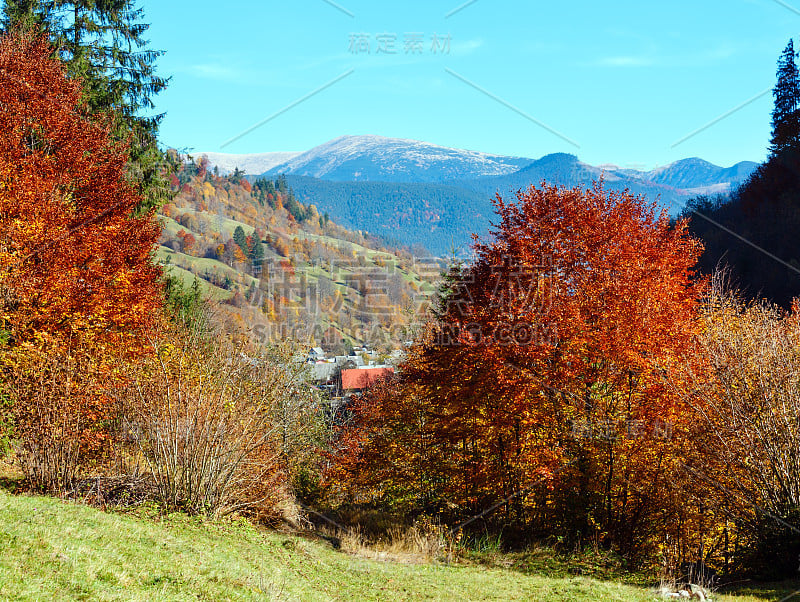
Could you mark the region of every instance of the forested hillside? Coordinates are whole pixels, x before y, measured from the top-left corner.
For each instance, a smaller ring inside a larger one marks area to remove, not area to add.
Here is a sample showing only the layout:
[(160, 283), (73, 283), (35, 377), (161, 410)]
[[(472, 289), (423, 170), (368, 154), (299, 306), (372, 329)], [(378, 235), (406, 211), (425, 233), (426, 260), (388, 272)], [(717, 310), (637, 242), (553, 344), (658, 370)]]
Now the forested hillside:
[[(314, 204), (350, 228), (364, 229), (396, 244), (424, 247), (430, 253), (446, 255), (454, 248), (467, 252), (473, 232), (483, 237), (488, 232), (493, 213), (491, 203), (496, 194), (505, 196), (543, 181), (566, 186), (591, 186), (594, 181), (603, 180), (607, 190), (628, 191), (645, 196), (675, 216), (679, 213), (688, 199), (699, 192), (728, 192), (745, 180), (756, 167), (755, 163), (743, 162), (726, 169), (697, 159), (679, 161), (665, 168), (645, 172), (608, 166), (597, 167), (581, 162), (574, 154), (556, 153), (528, 163), (520, 169), (500, 175), (464, 177), (449, 180), (444, 169), (440, 182), (370, 181), (334, 181), (326, 174), (324, 179), (289, 173), (285, 177), (303, 202)], [(374, 149), (367, 148), (362, 154), (382, 156)]]
[(417, 255), (435, 254), (440, 256), (448, 254), (453, 248), (462, 252), (467, 252), (472, 232), (485, 232), (491, 213), (491, 207), (487, 195), (446, 184), (362, 182), (334, 182), (301, 176), (289, 176), (285, 177), (302, 201), (321, 203), (346, 226), (364, 228), (393, 244), (404, 244), (415, 247)]
[(441, 270), (438, 262), (427, 257), (413, 258), (409, 252), (385, 247), (375, 238), (341, 227), (313, 206), (300, 203), (284, 178), (257, 180), (252, 184), (238, 172), (224, 178), (209, 171), (203, 158), (197, 163), (184, 159), (169, 179), (175, 198), (160, 210), (164, 227), (157, 256), (171, 275), (179, 277), (189, 287), (197, 276), (203, 293), (219, 300), (233, 327), (247, 329), (262, 341), (290, 338), (324, 346), (328, 350), (342, 350), (346, 344), (372, 344), (388, 351), (413, 338), (413, 329)]

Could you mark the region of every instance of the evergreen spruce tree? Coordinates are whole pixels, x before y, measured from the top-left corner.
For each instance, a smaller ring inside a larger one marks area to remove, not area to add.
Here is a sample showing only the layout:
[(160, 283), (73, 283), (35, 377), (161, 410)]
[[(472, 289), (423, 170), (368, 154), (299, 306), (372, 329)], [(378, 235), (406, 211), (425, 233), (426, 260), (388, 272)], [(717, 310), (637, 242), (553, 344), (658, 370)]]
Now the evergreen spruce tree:
[[(246, 171), (242, 170), (237, 166), (234, 171), (229, 177), (229, 181), (234, 184), (240, 184), (244, 178), (245, 172)], [(216, 170), (216, 165), (215, 168)]]
[(236, 226), (233, 235), (233, 239), (236, 244), (240, 247), (245, 257), (249, 257), (249, 246), (247, 243), (247, 238), (243, 229), (241, 226)]
[(40, 0), (6, 0), (3, 7), (2, 19), (0, 24), (5, 32), (15, 27), (21, 27), (27, 29), (43, 30), (46, 22), (50, 20), (46, 7), (40, 5)]
[(777, 155), (789, 148), (797, 148), (800, 144), (800, 77), (795, 59), (796, 55), (791, 39), (778, 61), (777, 82), (773, 90), (774, 102), (774, 107), (772, 115), (772, 135), (770, 143), (770, 149), (773, 156)]
[(275, 182), (275, 189), (282, 194), (286, 194), (288, 191), (288, 185), (286, 180), (286, 176), (284, 174), (280, 174), (278, 178)]
[(85, 101), (92, 112), (114, 111), (118, 119), (115, 135), (130, 142), (130, 174), (145, 199), (139, 211), (162, 204), (170, 197), (170, 190), (161, 174), (165, 159), (157, 144), (158, 126), (164, 114), (146, 114), (154, 109), (153, 98), (167, 86), (168, 79), (157, 76), (155, 69), (156, 60), (163, 52), (148, 49), (144, 35), (150, 25), (142, 22), (143, 13), (134, 0), (5, 0), (2, 21), (4, 31), (15, 27), (34, 28), (47, 31), (53, 44), (71, 76), (81, 78), (85, 84)]
[(254, 240), (252, 247), (250, 250), (249, 259), (255, 271), (259, 271), (264, 259), (264, 247), (260, 239), (256, 233), (253, 234)]

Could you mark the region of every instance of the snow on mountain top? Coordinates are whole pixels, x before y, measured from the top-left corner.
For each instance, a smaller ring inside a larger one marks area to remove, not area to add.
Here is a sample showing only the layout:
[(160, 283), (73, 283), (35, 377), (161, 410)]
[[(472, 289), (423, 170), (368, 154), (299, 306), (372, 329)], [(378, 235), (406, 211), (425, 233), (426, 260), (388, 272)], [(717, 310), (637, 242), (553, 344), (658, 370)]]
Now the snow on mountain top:
[(356, 136), (344, 136), (331, 140), (293, 158), (273, 169), (273, 173), (287, 173), (329, 179), (344, 179), (402, 181), (440, 181), (459, 178), (509, 174), (529, 163), (530, 159), (490, 154), (477, 151), (448, 148), (430, 143), (413, 140), (360, 135)]
[(284, 163), (301, 154), (300, 152), (285, 151), (287, 152), (274, 152), (251, 154), (238, 154), (207, 152), (197, 153), (193, 154), (194, 157), (206, 156), (211, 166), (217, 166), (223, 174), (232, 173), (237, 167), (248, 174), (257, 175), (265, 172), (280, 164)]
[(744, 161), (726, 169), (697, 158), (684, 159), (647, 171), (630, 167), (624, 168), (609, 164), (594, 166), (582, 162), (574, 155), (561, 153), (549, 154), (537, 159), (500, 155), (470, 150), (450, 148), (422, 141), (369, 135), (349, 135), (336, 138), (304, 152), (277, 152), (253, 154), (202, 153), (225, 173), (231, 173), (237, 167), (252, 175), (266, 174), (270, 176), (281, 174), (307, 176), (333, 181), (346, 181), (455, 183), (487, 177), (501, 178), (516, 173), (536, 172), (537, 177), (553, 177), (550, 172), (563, 175), (577, 169), (589, 175), (603, 176), (606, 181), (631, 180), (687, 190), (701, 189), (710, 186), (722, 189), (720, 185), (727, 184), (730, 189), (742, 182), (758, 164)]

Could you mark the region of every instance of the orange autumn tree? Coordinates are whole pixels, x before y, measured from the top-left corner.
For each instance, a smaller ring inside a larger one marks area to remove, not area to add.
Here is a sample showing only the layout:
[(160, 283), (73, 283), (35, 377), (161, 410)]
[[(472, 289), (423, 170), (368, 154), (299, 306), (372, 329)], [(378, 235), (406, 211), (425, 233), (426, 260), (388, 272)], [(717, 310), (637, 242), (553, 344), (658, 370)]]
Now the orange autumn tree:
[(476, 243), (474, 264), (452, 270), (446, 280), (434, 321), (410, 352), (396, 383), (376, 389), (356, 403), (352, 425), (344, 430), (338, 462), (331, 474), (355, 486), (348, 491), (358, 501), (388, 501), (410, 511), (444, 511), (455, 521), (495, 508), (494, 515), (529, 532), (603, 541), (633, 556), (642, 552), (661, 534), (665, 516), (680, 507), (676, 485), (681, 438), (688, 412), (665, 385), (664, 373), (687, 349), (694, 331), (701, 285), (693, 282), (693, 269), (702, 245), (688, 236), (684, 221), (671, 225), (667, 215), (629, 193), (605, 192), (600, 183), (587, 190), (544, 185), (518, 193), (516, 202), (494, 201), (500, 220), (489, 243)]
[(126, 176), (127, 148), (113, 141), (111, 115), (90, 116), (79, 81), (69, 79), (44, 39), (17, 33), (0, 39), (0, 326), (4, 333), (0, 354), (3, 385), (12, 402), (12, 417), (24, 467), (35, 484), (48, 490), (69, 487), (80, 467), (102, 458), (108, 447), (112, 403), (107, 393), (118, 380), (121, 361), (136, 356), (161, 302), (160, 271), (150, 260), (160, 229), (152, 212), (138, 217), (133, 214), (140, 200)]

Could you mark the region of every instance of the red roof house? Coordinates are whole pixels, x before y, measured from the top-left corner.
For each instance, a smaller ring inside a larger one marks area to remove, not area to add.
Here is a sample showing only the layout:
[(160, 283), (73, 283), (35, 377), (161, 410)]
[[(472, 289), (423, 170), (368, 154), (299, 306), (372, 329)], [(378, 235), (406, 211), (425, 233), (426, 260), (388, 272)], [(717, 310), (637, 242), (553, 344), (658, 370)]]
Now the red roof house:
[(390, 376), (394, 373), (394, 369), (390, 367), (381, 367), (379, 368), (345, 369), (341, 371), (342, 383), (342, 391), (348, 391), (361, 390), (365, 389), (378, 380)]

